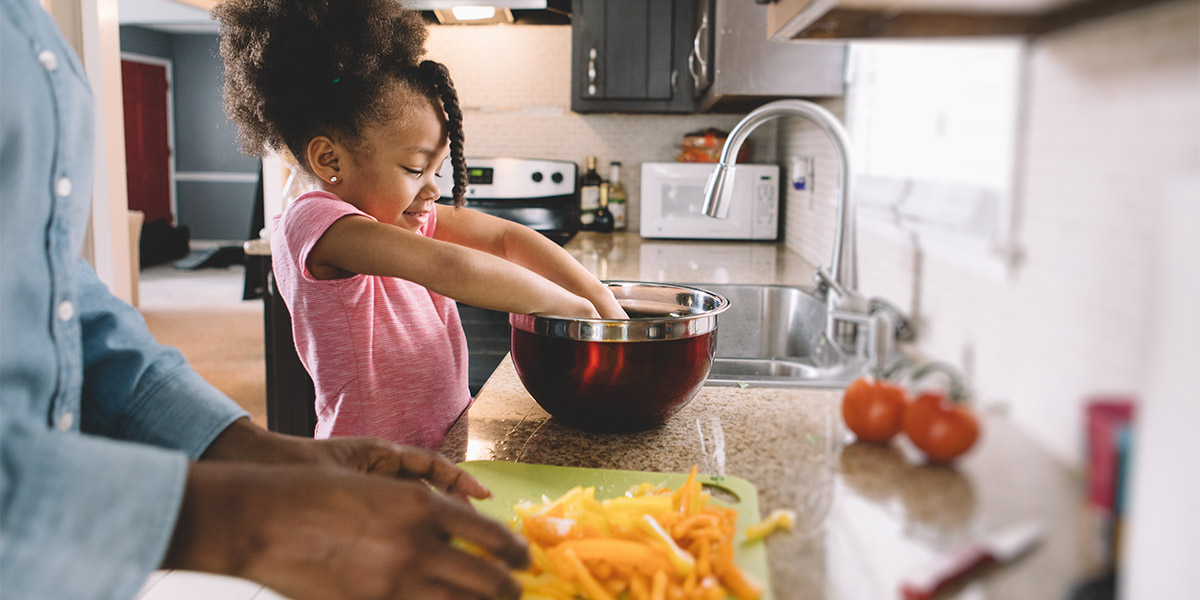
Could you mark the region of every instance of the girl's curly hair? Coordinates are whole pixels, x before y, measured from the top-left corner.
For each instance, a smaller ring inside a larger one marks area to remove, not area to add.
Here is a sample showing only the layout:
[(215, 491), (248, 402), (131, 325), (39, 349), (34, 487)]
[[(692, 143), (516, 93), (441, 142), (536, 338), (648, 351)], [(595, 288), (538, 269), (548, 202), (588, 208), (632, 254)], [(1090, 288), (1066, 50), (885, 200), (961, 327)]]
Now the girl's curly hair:
[(353, 143), (366, 125), (394, 117), (399, 108), (388, 105), (386, 87), (397, 82), (441, 105), (447, 115), (454, 180), (454, 204), (463, 205), (467, 180), (463, 144), (462, 111), (446, 66), (423, 59), (427, 28), (419, 12), (406, 9), (399, 0), (224, 0), (211, 11), (220, 24), (220, 51), (225, 67), (224, 105), (231, 118), (238, 125), (240, 145), (245, 152), (258, 157), (271, 150), (287, 150), (307, 168), (306, 143), (317, 135), (328, 135)]

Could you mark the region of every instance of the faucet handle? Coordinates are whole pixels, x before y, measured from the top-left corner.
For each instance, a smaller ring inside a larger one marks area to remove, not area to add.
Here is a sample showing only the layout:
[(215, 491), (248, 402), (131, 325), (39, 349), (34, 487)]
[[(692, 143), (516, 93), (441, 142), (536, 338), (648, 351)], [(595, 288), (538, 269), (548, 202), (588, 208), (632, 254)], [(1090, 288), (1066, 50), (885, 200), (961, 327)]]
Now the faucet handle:
[(912, 322), (896, 305), (885, 299), (877, 297), (872, 297), (869, 302), (869, 315), (886, 314), (894, 324), (895, 334), (895, 340), (903, 342), (908, 342), (914, 340), (916, 336), (915, 329)]
[(814, 275), (814, 281), (821, 287), (825, 289), (831, 289), (838, 295), (844, 297), (848, 295), (846, 289), (840, 285), (832, 275), (822, 266), (818, 266)]

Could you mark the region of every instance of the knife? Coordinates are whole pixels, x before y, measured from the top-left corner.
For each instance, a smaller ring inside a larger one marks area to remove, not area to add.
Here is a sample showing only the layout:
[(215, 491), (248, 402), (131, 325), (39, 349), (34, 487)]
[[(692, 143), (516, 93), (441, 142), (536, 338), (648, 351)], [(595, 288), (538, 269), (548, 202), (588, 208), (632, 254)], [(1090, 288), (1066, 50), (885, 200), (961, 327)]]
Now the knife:
[(919, 568), (907, 576), (901, 584), (902, 595), (907, 600), (928, 600), (934, 597), (938, 591), (984, 564), (1003, 564), (1014, 560), (1034, 547), (1044, 536), (1044, 529), (1040, 523), (1031, 521), (1008, 526), (971, 543), (938, 557), (934, 561)]

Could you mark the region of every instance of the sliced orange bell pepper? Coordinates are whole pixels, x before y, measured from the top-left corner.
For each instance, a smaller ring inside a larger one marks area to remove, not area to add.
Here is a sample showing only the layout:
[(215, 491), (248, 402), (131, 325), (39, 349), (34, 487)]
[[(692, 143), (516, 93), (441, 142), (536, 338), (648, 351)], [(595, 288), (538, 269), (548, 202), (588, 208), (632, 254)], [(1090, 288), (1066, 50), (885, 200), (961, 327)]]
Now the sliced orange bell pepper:
[(581, 588), (591, 600), (615, 600), (611, 594), (596, 580), (572, 549), (568, 548), (563, 553), (575, 576), (578, 580)]
[(763, 594), (763, 586), (750, 575), (732, 563), (723, 566), (717, 574), (723, 586), (739, 600), (757, 600)]
[(605, 538), (586, 538), (575, 540), (569, 540), (560, 544), (554, 551), (564, 550), (570, 548), (584, 562), (602, 562), (626, 574), (637, 571), (649, 576), (658, 570), (671, 568), (672, 566), (665, 554), (643, 543), (629, 540)]
[(575, 519), (548, 516), (539, 514), (527, 517), (523, 520), (527, 536), (532, 540), (546, 547), (553, 546), (569, 539), (575, 539), (583, 537), (583, 532)]
[(668, 584), (668, 579), (666, 571), (657, 571), (653, 577), (651, 591), (651, 600), (666, 600), (666, 596)]

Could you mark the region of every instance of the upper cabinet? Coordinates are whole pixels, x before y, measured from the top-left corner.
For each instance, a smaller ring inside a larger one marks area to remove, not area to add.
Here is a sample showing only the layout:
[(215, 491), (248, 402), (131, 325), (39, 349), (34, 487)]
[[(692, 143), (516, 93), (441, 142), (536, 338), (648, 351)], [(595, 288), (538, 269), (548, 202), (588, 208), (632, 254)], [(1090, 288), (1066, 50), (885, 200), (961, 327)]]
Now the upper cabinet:
[(761, 4), (768, 4), (766, 35), (772, 40), (924, 37), (1018, 35), (1043, 34), (1084, 21), (1150, 5), (1164, 0), (756, 0)]
[(772, 99), (787, 97), (817, 98), (842, 96), (844, 92), (846, 43), (842, 41), (813, 41), (782, 43), (771, 42), (763, 34), (767, 20), (767, 7), (744, 0), (700, 0), (688, 71), (698, 96), (698, 110), (712, 112), (744, 112)]
[(643, 112), (686, 113), (694, 111), (693, 80), (688, 74), (688, 55), (692, 48), (692, 29), (695, 18), (695, 0), (574, 0), (572, 13), (572, 76), (571, 109), (577, 112)]

